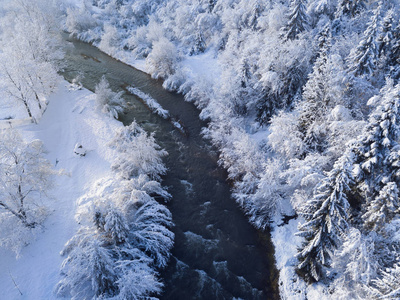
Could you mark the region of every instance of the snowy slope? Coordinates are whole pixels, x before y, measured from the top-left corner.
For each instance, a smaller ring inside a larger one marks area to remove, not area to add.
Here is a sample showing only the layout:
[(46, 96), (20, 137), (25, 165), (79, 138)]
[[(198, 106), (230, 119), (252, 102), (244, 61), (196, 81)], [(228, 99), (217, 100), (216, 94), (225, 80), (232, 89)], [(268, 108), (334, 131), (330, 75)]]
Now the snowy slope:
[[(84, 194), (90, 185), (99, 178), (108, 175), (113, 151), (107, 145), (115, 129), (123, 125), (117, 121), (101, 113), (96, 106), (94, 95), (86, 90), (69, 91), (69, 84), (62, 81), (58, 92), (51, 96), (49, 106), (39, 124), (24, 125), (19, 127), (26, 140), (41, 139), (47, 151), (47, 158), (59, 170), (63, 169), (65, 174), (56, 178), (56, 187), (50, 192), (53, 199), (49, 202), (52, 213), (44, 223), (43, 230), (32, 243), (23, 249), (19, 259), (15, 259), (15, 254), (0, 248), (0, 288), (1, 292), (0, 299), (54, 299), (53, 289), (59, 278), (59, 269), (63, 259), (59, 254), (66, 242), (70, 239), (77, 229), (77, 224), (74, 218), (77, 199)], [(86, 156), (80, 157), (73, 152), (76, 143), (80, 143), (87, 151)], [(14, 284), (13, 279), (21, 291), (22, 296)]]

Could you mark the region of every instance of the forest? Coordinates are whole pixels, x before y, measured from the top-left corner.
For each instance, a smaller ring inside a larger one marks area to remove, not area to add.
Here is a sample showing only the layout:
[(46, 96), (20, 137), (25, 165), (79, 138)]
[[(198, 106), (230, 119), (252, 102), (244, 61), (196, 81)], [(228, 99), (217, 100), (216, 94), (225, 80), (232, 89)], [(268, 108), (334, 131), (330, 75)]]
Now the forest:
[[(0, 34), (1, 90), (8, 99), (18, 104), (34, 122), (39, 122), (47, 103), (47, 98), (55, 89), (62, 63), (59, 33), (63, 31), (128, 64), (140, 64), (145, 72), (162, 81), (164, 89), (181, 94), (201, 110), (200, 117), (208, 123), (202, 133), (219, 151), (219, 164), (227, 170), (233, 197), (255, 228), (272, 232), (279, 275), (279, 290), (281, 299), (400, 299), (400, 198), (400, 1), (334, 0), (104, 0), (36, 1), (17, 0), (9, 2), (0, 12), (1, 21)], [(173, 246), (172, 218), (166, 207), (154, 200), (154, 193), (167, 200), (171, 197), (160, 185), (160, 176), (167, 172), (161, 161), (166, 152), (157, 146), (155, 139), (136, 124), (119, 130), (110, 146), (116, 154), (111, 166), (112, 178), (102, 178), (82, 199), (81, 227), (65, 247), (63, 254), (66, 258), (61, 268), (64, 277), (57, 286), (57, 295), (79, 299), (84, 294), (94, 298), (140, 299), (156, 295), (163, 289), (156, 272), (167, 264), (170, 250)], [(10, 227), (10, 218), (25, 230), (34, 230), (47, 214), (45, 210), (22, 205), (26, 196), (47, 190), (49, 176), (57, 175), (41, 157), (41, 142), (24, 143), (15, 131), (3, 130), (0, 148), (0, 176), (8, 178), (8, 171), (19, 176), (11, 181), (0, 178), (0, 207), (2, 228), (0, 246), (17, 247), (4, 234)], [(110, 119), (117, 118), (124, 108), (120, 96), (110, 91), (105, 80), (96, 87), (97, 103)], [(41, 173), (27, 178), (21, 168), (31, 168), (30, 164), (41, 165)], [(23, 150), (33, 157), (26, 163), (12, 160)], [(151, 163), (143, 162), (142, 155), (130, 156), (125, 153), (146, 153)], [(162, 234), (156, 237), (145, 235), (150, 227)], [(138, 281), (143, 290), (132, 290)], [(161, 107), (154, 106), (160, 115), (165, 114)]]

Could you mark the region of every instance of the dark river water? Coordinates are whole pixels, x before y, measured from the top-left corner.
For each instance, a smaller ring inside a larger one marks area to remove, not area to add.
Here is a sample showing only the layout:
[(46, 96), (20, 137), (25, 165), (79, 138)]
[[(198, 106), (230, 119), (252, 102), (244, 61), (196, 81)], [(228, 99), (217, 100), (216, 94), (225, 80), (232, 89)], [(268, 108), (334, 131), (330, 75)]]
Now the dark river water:
[(279, 299), (277, 288), (277, 272), (274, 266), (273, 250), (269, 233), (261, 233), (252, 227), (231, 196), (226, 172), (217, 165), (217, 151), (201, 137), (201, 128), (207, 124), (199, 119), (199, 112), (193, 104), (184, 101), (183, 96), (163, 90), (161, 81), (155, 80), (143, 72), (128, 66), (110, 57), (91, 45), (74, 40), (68, 43), (63, 76), (70, 81), (80, 73), (84, 78), (80, 81), (84, 87), (93, 91), (96, 85), (104, 74), (114, 91), (120, 91), (124, 85), (133, 86), (150, 95), (184, 125), (186, 135), (172, 126), (171, 122), (153, 114), (137, 97), (126, 93), (124, 97), (128, 105), (127, 112), (119, 119), (127, 126), (135, 119), (146, 131), (155, 132), (156, 141), (170, 153), (164, 161), (168, 169), (168, 173), (163, 179), (163, 184), (174, 197), (167, 205), (172, 213), (174, 222), (175, 244), (168, 267), (159, 274), (165, 285), (161, 299), (185, 300), (192, 299)]

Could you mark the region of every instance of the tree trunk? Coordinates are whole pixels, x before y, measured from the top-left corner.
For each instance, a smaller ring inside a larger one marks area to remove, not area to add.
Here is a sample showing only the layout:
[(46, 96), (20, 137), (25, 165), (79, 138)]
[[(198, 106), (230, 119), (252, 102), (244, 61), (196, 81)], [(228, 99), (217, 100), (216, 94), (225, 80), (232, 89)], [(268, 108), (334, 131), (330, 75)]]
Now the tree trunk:
[(42, 112), (42, 108), (39, 97), (38, 96), (36, 92), (35, 91), (35, 95), (38, 105), (38, 106), (41, 112)]
[(29, 228), (36, 228), (34, 227), (38, 224), (35, 222), (28, 222), (25, 210), (21, 209), (20, 210), (16, 216), (18, 217), (23, 224), (25, 226)]
[(22, 100), (27, 112), (29, 116), (29, 117), (33, 119), (33, 117), (29, 106), (26, 100)]

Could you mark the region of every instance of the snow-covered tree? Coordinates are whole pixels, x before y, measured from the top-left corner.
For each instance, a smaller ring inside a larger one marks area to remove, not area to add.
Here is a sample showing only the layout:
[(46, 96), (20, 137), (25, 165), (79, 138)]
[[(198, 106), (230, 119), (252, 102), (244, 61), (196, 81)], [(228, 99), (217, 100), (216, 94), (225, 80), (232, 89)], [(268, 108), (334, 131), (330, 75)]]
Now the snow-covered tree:
[(173, 225), (172, 216), (167, 207), (157, 202), (153, 196), (168, 199), (172, 196), (156, 181), (166, 170), (161, 160), (166, 153), (157, 146), (153, 136), (148, 134), (134, 122), (130, 126), (121, 128), (110, 145), (116, 152), (115, 164), (112, 166), (116, 176), (100, 179), (80, 200), (81, 205), (78, 220), (82, 226), (78, 231), (66, 244), (61, 254), (66, 256), (61, 269), (62, 278), (56, 288), (57, 295), (74, 299), (149, 299), (161, 291), (162, 284), (158, 278), (158, 271), (167, 265), (174, 239), (174, 234), (170, 229)]
[(123, 214), (116, 206), (111, 204), (106, 210), (106, 214), (104, 218), (104, 223), (103, 227), (106, 234), (110, 236), (117, 244), (126, 241), (128, 235), (129, 229), (128, 223), (125, 216)]
[(400, 264), (396, 263), (393, 267), (387, 269), (381, 272), (381, 277), (373, 281), (376, 288), (375, 291), (377, 295), (380, 299), (398, 299), (400, 296)]
[(312, 0), (308, 1), (309, 6), (308, 10), (311, 11), (311, 15), (314, 14), (316, 18), (322, 16), (320, 15), (325, 15), (329, 17), (331, 19), (333, 19), (335, 10), (336, 10), (336, 1), (334, 0)]
[(366, 8), (366, 0), (340, 0), (338, 4), (336, 15), (339, 17), (342, 15), (347, 15), (353, 17), (360, 13), (362, 10)]
[[(397, 152), (398, 139), (400, 132), (400, 120), (399, 116), (400, 108), (400, 85), (393, 86), (393, 80), (388, 80), (387, 84), (381, 89), (380, 94), (371, 99), (379, 104), (375, 110), (371, 115), (367, 126), (363, 133), (353, 147), (353, 151), (356, 155), (355, 163), (356, 161), (355, 169), (358, 188), (363, 194), (367, 201), (367, 207), (372, 203), (386, 184), (391, 181), (396, 182), (397, 179), (392, 177), (398, 169), (396, 162), (398, 160), (392, 160), (394, 153)], [(381, 196), (385, 197), (383, 193)]]
[(2, 77), (1, 85), (10, 98), (23, 103), (29, 117), (36, 119), (43, 113), (43, 106), (46, 98), (56, 89), (59, 78), (57, 72), (59, 69), (59, 62), (63, 57), (63, 53), (61, 49), (61, 40), (58, 30), (58, 26), (51, 10), (53, 6), (47, 2), (46, 7), (42, 2), (34, 3), (24, 0), (13, 2), (1, 25), (2, 37), (0, 41), (2, 50), (0, 54), (0, 74)]
[[(265, 4), (258, 0), (253, 0), (255, 1), (250, 1), (251, 8), (251, 12), (247, 19), (247, 25), (251, 28), (255, 30), (258, 26), (258, 19), (261, 15), (263, 12)], [(247, 5), (247, 0), (246, 3)]]
[[(92, 15), (93, 11), (86, 0), (83, 5), (79, 7), (68, 7), (66, 11), (67, 17), (66, 16), (65, 26), (68, 32), (87, 42), (92, 42), (101, 35), (94, 29), (98, 26), (100, 22)], [(97, 32), (97, 36), (92, 36), (93, 32)]]
[(202, 32), (198, 31), (196, 34), (195, 39), (195, 43), (192, 48), (190, 52), (190, 55), (194, 55), (199, 54), (204, 52), (206, 48), (206, 44), (204, 40), (204, 38)]
[(391, 42), (391, 46), (389, 58), (388, 62), (390, 66), (397, 66), (396, 78), (398, 78), (400, 74), (398, 69), (399, 69), (398, 65), (400, 64), (400, 58), (399, 60), (400, 54), (400, 22), (393, 31), (393, 36)]
[(269, 221), (277, 214), (282, 213), (286, 213), (285, 211), (281, 212), (285, 198), (287, 190), (282, 177), (282, 171), (283, 165), (281, 161), (271, 159), (264, 164), (264, 171), (261, 178), (257, 182), (257, 187), (255, 193), (250, 196), (250, 200), (252, 200), (242, 204), (249, 217), (250, 222), (257, 228), (265, 229), (269, 225)]
[(114, 148), (119, 152), (119, 153), (112, 166), (112, 169), (117, 171), (117, 173), (125, 179), (129, 179), (136, 176), (143, 174), (147, 175), (151, 178), (158, 179), (160, 175), (165, 174), (166, 169), (162, 162), (162, 157), (166, 156), (167, 152), (158, 146), (155, 141), (154, 134), (149, 135), (134, 121), (130, 126), (120, 129), (110, 144)]
[(268, 144), (271, 148), (285, 158), (290, 159), (303, 156), (307, 148), (304, 142), (302, 133), (299, 131), (298, 124), (298, 111), (288, 113), (282, 112), (272, 118), (270, 127), (271, 133), (269, 137)]
[(103, 112), (108, 114), (113, 118), (117, 119), (119, 114), (123, 111), (124, 103), (122, 96), (123, 92), (116, 93), (112, 91), (108, 82), (104, 75), (102, 76), (101, 81), (96, 85), (95, 89), (96, 99), (98, 103)]
[(110, 55), (115, 55), (116, 51), (117, 52), (120, 45), (122, 39), (119, 35), (119, 33), (118, 29), (114, 26), (106, 23), (104, 27), (104, 32), (102, 35), (101, 40), (98, 46), (99, 48), (100, 49)]
[(306, 241), (300, 249), (297, 256), (300, 262), (297, 268), (305, 272), (307, 280), (314, 280), (318, 281), (325, 276), (325, 269), (330, 266), (334, 250), (340, 246), (342, 236), (347, 230), (349, 217), (348, 213), (349, 205), (347, 195), (350, 191), (350, 186), (353, 182), (351, 171), (351, 154), (345, 154), (335, 165), (332, 171), (328, 173), (326, 178), (321, 181), (317, 186), (313, 198), (309, 200), (301, 211), (301, 215), (305, 218), (306, 222), (299, 227), (300, 231), (297, 235), (305, 237)]
[(300, 33), (307, 29), (309, 25), (308, 16), (306, 10), (306, 5), (305, 7), (306, 0), (291, 0), (290, 5), (288, 16), (288, 22), (284, 28), (285, 34), (284, 34), (286, 39), (295, 39), (298, 35)]
[(324, 139), (325, 130), (320, 128), (322, 121), (336, 101), (333, 97), (331, 90), (330, 79), (331, 73), (328, 64), (328, 60), (329, 50), (331, 46), (331, 37), (329, 27), (321, 33), (320, 39), (319, 37), (320, 51), (319, 56), (313, 67), (313, 71), (304, 87), (303, 96), (303, 101), (299, 103), (298, 108), (300, 112), (299, 119), (299, 129), (303, 136), (305, 142), (311, 150), (317, 150), (321, 151), (326, 147)]
[(335, 290), (333, 297), (352, 299), (359, 297), (367, 299), (373, 297), (369, 287), (374, 278), (376, 278), (379, 268), (380, 268), (375, 251), (376, 234), (373, 232), (366, 235), (362, 234), (358, 229), (351, 227), (344, 237), (343, 245), (337, 253), (333, 265), (334, 269), (338, 274), (334, 284)]
[(82, 228), (75, 238), (77, 241), (76, 247), (70, 247), (66, 249), (63, 254), (67, 254), (68, 258), (62, 263), (61, 272), (65, 277), (57, 284), (56, 291), (58, 296), (65, 297), (69, 295), (74, 299), (85, 299), (90, 298), (94, 299), (103, 297), (112, 296), (115, 292), (116, 288), (115, 283), (117, 276), (115, 272), (112, 256), (112, 252), (108, 249), (106, 243), (94, 232), (89, 228)]
[(377, 48), (379, 56), (390, 56), (391, 46), (391, 45), (393, 38), (393, 29), (394, 19), (393, 15), (394, 13), (393, 9), (389, 9), (386, 13), (381, 23), (379, 30), (379, 34), (377, 38)]
[(393, 182), (389, 182), (385, 184), (377, 197), (369, 203), (365, 212), (362, 217), (363, 218), (365, 227), (372, 230), (377, 231), (383, 227), (387, 223), (389, 223), (396, 213), (399, 213), (399, 204), (398, 199), (399, 193), (397, 184)]
[(11, 214), (20, 222), (27, 227), (33, 228), (43, 221), (45, 208), (39, 204), (42, 196), (46, 196), (46, 194), (53, 184), (53, 177), (56, 173), (52, 168), (50, 163), (44, 157), (44, 151), (42, 142), (37, 139), (27, 144), (15, 129), (5, 129), (0, 131), (0, 215)]
[(374, 256), (374, 236), (363, 236), (359, 230), (355, 228), (351, 228), (346, 235), (344, 241), (342, 248), (339, 255), (346, 258), (345, 262), (346, 266), (345, 274), (349, 276), (349, 278), (355, 282), (361, 282), (367, 286), (376, 275), (379, 265), (378, 265)]
[[(84, 210), (80, 217), (80, 222), (85, 225), (67, 242), (61, 254), (66, 256), (61, 269), (62, 279), (58, 284), (56, 291), (59, 296), (66, 297), (70, 296), (74, 299), (93, 297), (101, 298), (116, 297), (124, 299), (137, 299), (160, 292), (162, 285), (158, 280), (157, 270), (166, 266), (173, 244), (174, 234), (168, 229), (173, 225), (171, 214), (165, 206), (160, 204), (147, 194), (144, 190), (152, 190), (153, 185), (148, 177), (143, 177), (135, 182), (117, 179), (111, 179), (100, 180), (89, 192), (85, 197), (85, 202), (94, 201), (93, 209)], [(134, 187), (143, 188), (143, 190), (135, 190)], [(129, 286), (135, 282), (136, 286)], [(148, 185), (142, 181), (147, 180)]]
[(349, 71), (353, 74), (357, 76), (367, 74), (372, 74), (376, 68), (377, 60), (378, 56), (377, 41), (378, 26), (380, 21), (381, 15), (381, 6), (380, 3), (374, 11), (368, 26), (364, 32), (361, 40), (356, 48), (352, 50), (348, 59), (349, 61)]
[(146, 65), (147, 71), (151, 74), (153, 78), (160, 78), (165, 79), (176, 72), (181, 58), (175, 45), (165, 37), (154, 42), (152, 50), (146, 59)]
[(134, 251), (130, 251), (129, 255), (133, 252), (133, 259), (126, 260), (121, 260), (117, 262), (117, 271), (120, 275), (120, 277), (116, 283), (117, 283), (119, 291), (118, 297), (121, 299), (142, 299), (146, 298), (150, 295), (161, 292), (162, 284), (157, 278), (157, 272), (150, 266), (152, 262), (145, 254), (135, 248)]
[(131, 238), (135, 246), (144, 251), (152, 258), (154, 259), (154, 262), (157, 267), (165, 267), (168, 261), (171, 252), (169, 252), (173, 245), (174, 234), (168, 229), (173, 225), (172, 220), (172, 216), (168, 209), (165, 206), (158, 203), (154, 200), (150, 200), (139, 207), (139, 208), (135, 213), (131, 225)]

